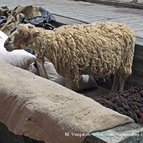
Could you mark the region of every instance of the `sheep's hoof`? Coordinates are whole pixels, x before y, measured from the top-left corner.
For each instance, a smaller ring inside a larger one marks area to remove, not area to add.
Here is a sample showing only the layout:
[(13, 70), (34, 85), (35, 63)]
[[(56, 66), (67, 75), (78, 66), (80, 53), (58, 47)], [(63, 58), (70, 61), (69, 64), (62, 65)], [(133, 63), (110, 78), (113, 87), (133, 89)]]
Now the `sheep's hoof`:
[(123, 91), (119, 91), (119, 94), (123, 94)]

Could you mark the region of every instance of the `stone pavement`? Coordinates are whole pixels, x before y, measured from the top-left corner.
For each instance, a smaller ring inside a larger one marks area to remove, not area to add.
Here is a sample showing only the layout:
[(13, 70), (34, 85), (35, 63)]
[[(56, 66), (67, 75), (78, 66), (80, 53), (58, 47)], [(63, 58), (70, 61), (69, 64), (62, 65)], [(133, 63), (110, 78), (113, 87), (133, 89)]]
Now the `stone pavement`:
[(12, 8), (17, 6), (18, 5), (28, 5), (33, 4), (31, 5), (41, 6), (47, 9), (51, 12), (58, 15), (62, 15), (62, 16), (71, 18), (79, 20), (87, 23), (101, 21), (111, 21), (122, 22), (127, 24), (131, 26), (135, 32), (137, 37), (142, 38), (143, 38), (143, 9), (138, 9), (119, 7), (113, 6), (94, 3), (84, 2), (80, 1), (64, 0), (29, 0), (27, 3), (27, 0), (20, 0), (22, 1), (16, 0), (13, 2), (11, 2), (11, 0), (4, 1), (4, 0), (3, 1), (1, 4), (1, 6), (7, 5), (7, 6)]

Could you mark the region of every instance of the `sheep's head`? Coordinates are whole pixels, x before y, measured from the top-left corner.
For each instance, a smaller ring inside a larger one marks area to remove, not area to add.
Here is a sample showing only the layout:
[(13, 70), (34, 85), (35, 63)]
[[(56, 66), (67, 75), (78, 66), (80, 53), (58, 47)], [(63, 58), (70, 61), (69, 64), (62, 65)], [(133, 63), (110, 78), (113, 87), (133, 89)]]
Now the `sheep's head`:
[(11, 51), (17, 49), (33, 48), (32, 47), (34, 43), (33, 34), (34, 33), (35, 33), (33, 29), (36, 28), (33, 25), (29, 24), (21, 24), (19, 25), (18, 25), (15, 31), (11, 33), (7, 39), (4, 44), (4, 48), (5, 47), (7, 51)]

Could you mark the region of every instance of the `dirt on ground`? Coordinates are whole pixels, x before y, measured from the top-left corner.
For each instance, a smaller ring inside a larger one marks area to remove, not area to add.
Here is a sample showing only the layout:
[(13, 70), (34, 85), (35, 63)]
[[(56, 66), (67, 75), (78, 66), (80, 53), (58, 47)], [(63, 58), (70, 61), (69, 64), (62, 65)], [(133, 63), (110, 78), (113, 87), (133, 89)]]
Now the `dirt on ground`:
[(117, 93), (113, 93), (106, 96), (96, 96), (92, 97), (93, 99), (101, 104), (106, 107), (114, 110), (120, 113), (131, 117), (134, 121), (138, 123), (142, 123), (143, 121), (143, 87), (133, 87), (125, 91), (124, 92), (123, 94)]

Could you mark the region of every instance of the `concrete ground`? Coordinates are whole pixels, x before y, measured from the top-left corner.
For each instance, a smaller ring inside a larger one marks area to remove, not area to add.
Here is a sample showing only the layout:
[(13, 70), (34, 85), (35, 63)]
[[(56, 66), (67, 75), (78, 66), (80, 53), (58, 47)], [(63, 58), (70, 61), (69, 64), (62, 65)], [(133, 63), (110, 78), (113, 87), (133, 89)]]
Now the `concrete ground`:
[[(129, 8), (119, 7), (113, 6), (94, 3), (85, 2), (81, 1), (63, 0), (32, 0), (26, 1), (28, 0), (24, 0), (18, 1), (20, 0), (15, 0), (12, 2), (9, 0), (5, 1), (3, 0), (3, 2), (1, 2), (1, 6), (5, 6), (5, 5), (11, 8), (13, 8), (17, 6), (18, 5), (34, 5), (43, 7), (47, 9), (51, 12), (55, 14), (60, 15), (67, 17), (72, 18), (89, 23), (91, 22), (104, 21), (114, 21), (121, 22), (125, 23), (129, 25), (133, 28), (135, 32), (137, 37), (143, 38), (143, 9), (139, 9)], [(119, 0), (122, 1), (132, 1), (130, 0)]]

